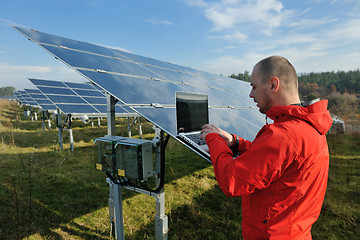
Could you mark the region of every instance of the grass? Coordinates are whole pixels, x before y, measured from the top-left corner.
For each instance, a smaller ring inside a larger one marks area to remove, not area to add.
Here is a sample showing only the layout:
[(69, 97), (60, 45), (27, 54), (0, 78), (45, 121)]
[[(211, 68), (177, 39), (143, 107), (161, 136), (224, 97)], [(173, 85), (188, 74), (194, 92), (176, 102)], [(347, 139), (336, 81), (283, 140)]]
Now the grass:
[[(0, 213), (0, 239), (109, 239), (108, 188), (105, 174), (94, 169), (95, 156), (96, 150), (93, 145), (93, 138), (106, 135), (106, 121), (102, 122), (102, 128), (92, 127), (76, 120), (73, 125), (75, 148), (74, 153), (69, 150), (68, 133), (64, 130), (64, 152), (59, 151), (57, 129), (43, 131), (41, 122), (32, 122), (22, 116), (22, 110), (16, 105), (6, 101), (0, 101)], [(241, 239), (241, 198), (227, 198), (218, 187), (210, 164), (173, 139), (170, 139), (166, 152), (166, 180), (165, 184), (166, 212), (169, 219), (169, 239)], [(329, 182), (322, 213), (312, 229), (313, 239), (360, 239), (360, 136), (328, 135), (331, 156)], [(123, 196), (125, 239), (154, 239), (154, 226), (155, 200), (151, 197), (124, 189)], [(126, 122), (118, 118), (116, 131), (118, 135), (127, 136)], [(145, 138), (152, 139), (151, 124), (143, 122), (143, 130)], [(137, 133), (137, 129), (132, 129), (133, 134)]]

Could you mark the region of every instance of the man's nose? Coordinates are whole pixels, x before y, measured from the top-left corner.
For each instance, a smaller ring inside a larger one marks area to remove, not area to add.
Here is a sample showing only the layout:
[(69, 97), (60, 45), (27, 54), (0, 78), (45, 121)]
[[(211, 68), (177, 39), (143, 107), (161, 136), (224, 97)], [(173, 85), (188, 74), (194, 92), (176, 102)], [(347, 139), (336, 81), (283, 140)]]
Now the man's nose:
[(251, 92), (250, 91), (249, 96), (250, 98), (254, 98), (253, 91), (252, 89)]

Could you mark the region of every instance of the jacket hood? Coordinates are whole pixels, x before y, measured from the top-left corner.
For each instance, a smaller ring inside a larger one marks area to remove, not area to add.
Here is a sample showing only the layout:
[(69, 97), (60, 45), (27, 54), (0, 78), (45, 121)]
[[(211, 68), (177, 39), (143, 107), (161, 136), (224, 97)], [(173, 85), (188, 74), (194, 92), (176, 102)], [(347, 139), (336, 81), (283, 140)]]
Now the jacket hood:
[(291, 105), (277, 106), (270, 109), (265, 114), (271, 119), (275, 121), (283, 116), (293, 116), (311, 123), (314, 128), (322, 135), (326, 133), (330, 128), (333, 122), (333, 121), (329, 112), (327, 109), (328, 102), (327, 100), (323, 100), (315, 103), (311, 105), (304, 107), (295, 105)]

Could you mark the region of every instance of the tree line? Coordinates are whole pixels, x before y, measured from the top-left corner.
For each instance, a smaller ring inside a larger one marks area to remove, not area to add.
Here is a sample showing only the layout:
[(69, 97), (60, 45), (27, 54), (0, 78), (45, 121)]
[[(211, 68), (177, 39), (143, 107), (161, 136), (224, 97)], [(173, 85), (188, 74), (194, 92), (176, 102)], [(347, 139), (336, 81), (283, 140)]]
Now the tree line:
[(0, 90), (0, 97), (3, 96), (8, 96), (13, 95), (14, 91), (15, 93), (15, 88), (13, 87), (1, 87)]

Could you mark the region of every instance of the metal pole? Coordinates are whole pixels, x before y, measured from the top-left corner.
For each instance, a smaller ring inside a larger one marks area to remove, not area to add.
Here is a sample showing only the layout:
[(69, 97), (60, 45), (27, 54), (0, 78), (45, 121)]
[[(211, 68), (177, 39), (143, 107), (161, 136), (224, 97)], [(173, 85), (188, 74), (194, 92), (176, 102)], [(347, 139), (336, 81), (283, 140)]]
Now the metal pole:
[[(108, 186), (113, 190), (110, 190), (109, 204), (110, 220), (110, 224), (115, 227), (115, 238), (118, 240), (125, 240), (124, 234), (123, 213), (122, 200), (121, 185), (115, 184), (110, 181)], [(107, 119), (108, 129), (107, 133), (111, 136), (115, 136), (115, 98), (109, 94), (107, 94)], [(114, 201), (110, 201), (111, 198)]]
[(107, 130), (107, 134), (110, 135), (115, 136), (115, 98), (109, 94), (107, 94), (107, 126), (108, 126)]
[(69, 130), (69, 135), (70, 149), (72, 151), (74, 151), (74, 147), (73, 132), (71, 127), (67, 130)]
[(156, 201), (156, 205), (155, 224), (155, 239), (160, 240), (167, 240), (168, 238), (168, 218), (165, 214), (165, 195), (164, 188), (162, 188), (161, 192), (157, 196)]
[(59, 143), (61, 150), (62, 152), (63, 150), (63, 138), (62, 133), (63, 129), (62, 128), (58, 126), (58, 133)]
[(128, 131), (128, 135), (130, 139), (131, 137), (131, 127), (129, 118), (127, 117)]
[(142, 139), (142, 130), (141, 121), (141, 117), (138, 117), (139, 123), (139, 138)]
[[(156, 198), (155, 227), (155, 239), (158, 240), (167, 240), (168, 236), (168, 218), (165, 214), (165, 195), (164, 186), (160, 191)], [(161, 157), (162, 151), (161, 147), (160, 142), (156, 145), (155, 160), (155, 166), (157, 175), (160, 175), (161, 167)], [(155, 132), (155, 135), (159, 136), (161, 140), (164, 136), (164, 132), (158, 128), (154, 128)], [(156, 178), (155, 182), (156, 186), (159, 186), (160, 182), (160, 178)]]

